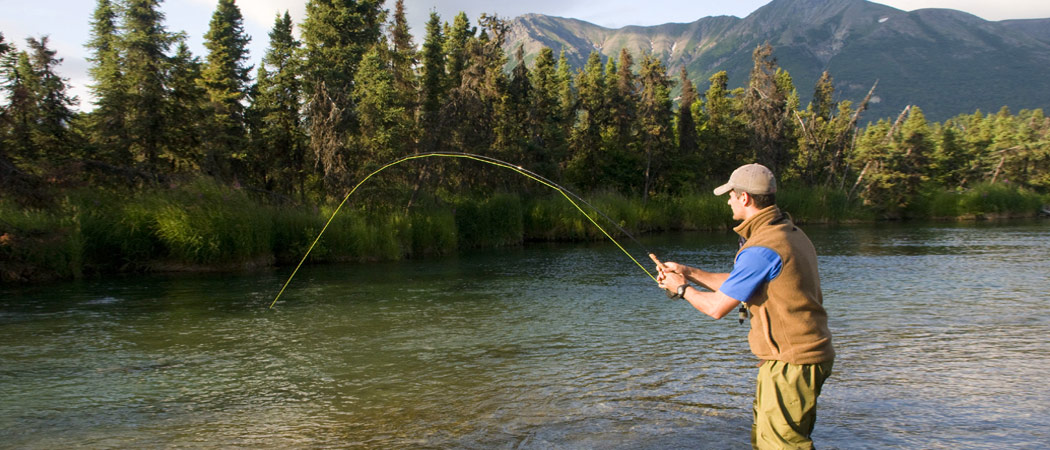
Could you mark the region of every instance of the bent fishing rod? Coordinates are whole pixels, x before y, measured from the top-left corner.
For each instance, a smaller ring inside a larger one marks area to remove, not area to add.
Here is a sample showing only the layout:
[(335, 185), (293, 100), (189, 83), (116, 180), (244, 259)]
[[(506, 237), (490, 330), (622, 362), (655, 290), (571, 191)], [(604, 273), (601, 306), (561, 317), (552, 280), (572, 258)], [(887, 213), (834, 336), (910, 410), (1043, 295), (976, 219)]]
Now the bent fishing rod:
[(374, 176), (387, 169), (409, 161), (428, 158), (455, 158), (475, 161), (511, 170), (558, 192), (582, 214), (608, 239), (613, 243), (653, 280), (657, 281), (656, 277), (647, 269), (597, 222), (593, 217), (584, 210), (581, 204), (592, 210), (627, 236), (647, 254), (654, 263), (661, 269), (665, 268), (658, 258), (631, 234), (610, 217), (578, 195), (541, 175), (517, 165), (488, 156), (474, 154), (462, 152), (426, 152), (403, 157), (388, 163), (364, 177), (347, 193), (328, 219), (274, 299), (269, 308), (272, 309), (293, 279), (331, 223), (351, 196), (364, 184)]

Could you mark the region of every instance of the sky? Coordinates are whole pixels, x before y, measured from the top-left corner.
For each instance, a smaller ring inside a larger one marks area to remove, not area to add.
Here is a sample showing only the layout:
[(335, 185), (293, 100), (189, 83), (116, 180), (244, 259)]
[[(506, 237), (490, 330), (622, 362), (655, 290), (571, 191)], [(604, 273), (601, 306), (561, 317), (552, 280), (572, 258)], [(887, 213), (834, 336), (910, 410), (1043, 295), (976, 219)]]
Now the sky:
[[(404, 0), (406, 12), (415, 41), (421, 43), (425, 34), (425, 25), (431, 11), (438, 13), (442, 20), (450, 22), (462, 10), (474, 24), (482, 13), (494, 14), (508, 19), (527, 13), (535, 13), (579, 19), (612, 29), (632, 25), (648, 26), (672, 22), (692, 22), (704, 17), (726, 15), (744, 18), (770, 0), (606, 0), (596, 9), (592, 0)], [(25, 38), (49, 36), (49, 45), (64, 61), (58, 69), (59, 74), (67, 79), (72, 93), (80, 98), (80, 110), (91, 110), (90, 101), (87, 52), (84, 45), (90, 38), (90, 21), (97, 2), (93, 0), (0, 0), (0, 30), (6, 42), (15, 44), (19, 49), (27, 48)], [(949, 8), (967, 12), (991, 21), (1031, 18), (1050, 18), (1050, 0), (879, 0), (874, 2), (907, 11), (924, 8)], [(237, 0), (245, 20), (245, 31), (252, 38), (249, 48), (253, 64), (258, 64), (268, 45), (268, 34), (278, 13), (289, 11), (297, 28), (304, 18), (306, 0)], [(165, 25), (172, 32), (186, 31), (192, 52), (203, 60), (207, 56), (202, 42), (218, 0), (162, 0), (161, 8), (166, 16)], [(386, 7), (392, 9), (395, 0), (386, 0)]]

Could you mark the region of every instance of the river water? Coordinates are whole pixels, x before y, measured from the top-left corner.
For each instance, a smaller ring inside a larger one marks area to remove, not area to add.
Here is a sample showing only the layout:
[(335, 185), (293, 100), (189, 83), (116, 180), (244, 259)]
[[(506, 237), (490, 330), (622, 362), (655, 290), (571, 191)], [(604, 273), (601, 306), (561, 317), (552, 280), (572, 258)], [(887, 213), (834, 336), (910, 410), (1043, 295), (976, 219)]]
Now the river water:
[[(290, 269), (244, 275), (142, 276), (0, 289), (0, 441), (2, 448), (444, 448), (607, 449), (748, 448), (756, 364), (746, 345), (747, 327), (733, 317), (717, 321), (663, 295), (645, 273), (611, 244), (539, 245), (419, 261), (305, 267), (272, 311), (268, 307)], [(1047, 282), (1050, 278), (1050, 221), (999, 224), (949, 224), (806, 227), (819, 252), (825, 300), (839, 358), (821, 397), (815, 440), (820, 448), (859, 449), (1045, 448), (1050, 441), (1050, 388), (1043, 375), (1050, 362)], [(723, 232), (647, 236), (642, 242), (666, 259), (728, 271), (736, 238)]]

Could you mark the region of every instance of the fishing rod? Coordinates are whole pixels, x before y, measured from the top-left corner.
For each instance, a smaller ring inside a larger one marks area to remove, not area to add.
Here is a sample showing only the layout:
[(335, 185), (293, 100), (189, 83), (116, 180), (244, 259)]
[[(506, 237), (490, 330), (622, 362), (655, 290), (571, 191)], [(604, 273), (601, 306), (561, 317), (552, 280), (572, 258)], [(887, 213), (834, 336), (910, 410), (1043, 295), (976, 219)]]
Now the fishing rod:
[(517, 165), (491, 157), (463, 152), (427, 152), (407, 156), (393, 161), (384, 165), (367, 175), (350, 190), (333, 212), (276, 296), (270, 306), (271, 310), (286, 289), (324, 233), (350, 197), (357, 189), (374, 176), (391, 167), (413, 160), (439, 157), (464, 159), (476, 161), (511, 170), (537, 182), (558, 192), (567, 200), (626, 255), (653, 280), (657, 281), (656, 277), (647, 269), (580, 206), (581, 203), (595, 212), (627, 236), (647, 254), (659, 267), (664, 268), (663, 264), (657, 259), (654, 253), (650, 251), (630, 233), (603, 212), (578, 195), (543, 176)]

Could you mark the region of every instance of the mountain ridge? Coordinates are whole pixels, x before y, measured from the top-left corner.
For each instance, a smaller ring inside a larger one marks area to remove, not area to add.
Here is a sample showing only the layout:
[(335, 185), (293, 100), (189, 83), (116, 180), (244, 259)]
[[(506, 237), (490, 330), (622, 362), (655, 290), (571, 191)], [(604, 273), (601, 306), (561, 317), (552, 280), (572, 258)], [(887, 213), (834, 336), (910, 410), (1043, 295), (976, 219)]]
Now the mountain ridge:
[(919, 105), (931, 120), (941, 120), (977, 110), (996, 111), (1005, 105), (1015, 110), (1050, 107), (1050, 79), (1044, 72), (1050, 65), (1050, 19), (1029, 19), (992, 22), (964, 12), (948, 9), (922, 9), (908, 12), (865, 0), (774, 0), (745, 17), (709, 16), (687, 23), (606, 28), (580, 20), (533, 14), (524, 15), (511, 20), (506, 47), (509, 51), (523, 44), (528, 65), (543, 46), (565, 51), (570, 64), (579, 69), (593, 50), (607, 58), (617, 58), (621, 49), (627, 48), (638, 62), (643, 54), (653, 54), (664, 62), (674, 79), (683, 66), (700, 92), (706, 90), (709, 76), (723, 69), (728, 73), (730, 89), (745, 85), (752, 65), (751, 52), (759, 45), (769, 42), (780, 65), (791, 74), (804, 105), (808, 102), (817, 79), (827, 69), (835, 80), (836, 100), (861, 100), (877, 79), (880, 83), (866, 117), (872, 120), (894, 116), (907, 105)]

